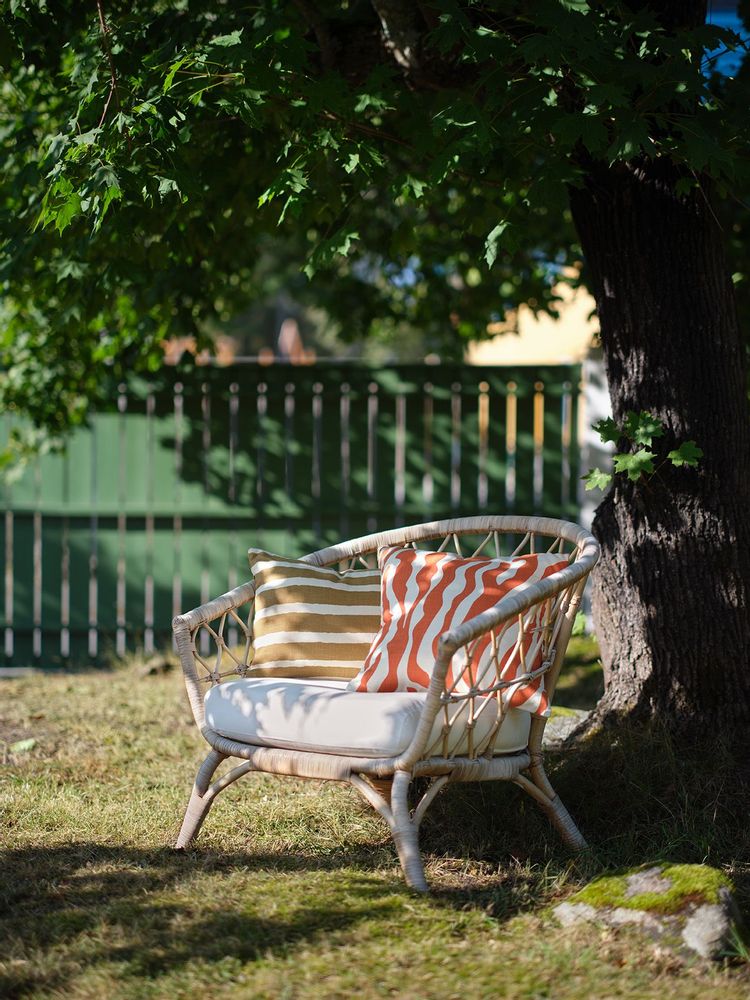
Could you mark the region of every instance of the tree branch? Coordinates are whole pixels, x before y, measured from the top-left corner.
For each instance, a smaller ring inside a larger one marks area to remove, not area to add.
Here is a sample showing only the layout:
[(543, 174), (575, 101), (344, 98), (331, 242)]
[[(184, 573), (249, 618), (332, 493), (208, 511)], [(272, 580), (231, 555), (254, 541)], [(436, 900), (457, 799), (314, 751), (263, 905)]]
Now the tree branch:
[(421, 62), (420, 53), (422, 32), (424, 25), (419, 6), (412, 3), (399, 0), (370, 0), (382, 25), (382, 33), (385, 46), (399, 66), (409, 72), (418, 70)]

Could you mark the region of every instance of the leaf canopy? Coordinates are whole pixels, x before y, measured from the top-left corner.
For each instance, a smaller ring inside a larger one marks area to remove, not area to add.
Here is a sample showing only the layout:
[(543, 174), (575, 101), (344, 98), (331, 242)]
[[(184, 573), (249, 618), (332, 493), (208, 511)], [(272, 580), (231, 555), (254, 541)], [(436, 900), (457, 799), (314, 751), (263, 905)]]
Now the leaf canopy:
[[(628, 169), (644, 157), (665, 157), (681, 166), (686, 190), (707, 177), (728, 188), (744, 183), (748, 122), (742, 103), (712, 89), (703, 64), (706, 48), (740, 44), (732, 32), (700, 23), (676, 33), (663, 26), (648, 8), (573, 0), (430, 3), (327, 2), (319, 5), (265, 0), (251, 7), (200, 0), (80, 3), (16, 0), (2, 15), (2, 58), (6, 68), (0, 142), (5, 178), (0, 216), (2, 305), (2, 402), (54, 433), (63, 433), (127, 371), (158, 367), (164, 338), (192, 334), (200, 343), (253, 300), (285, 289), (300, 301), (324, 308), (352, 339), (382, 329), (420, 328), (443, 353), (455, 355), (521, 302), (554, 313), (558, 281), (580, 282), (580, 253), (567, 206), (567, 193), (594, 160)], [(382, 11), (398, 10), (401, 20), (389, 25)]]

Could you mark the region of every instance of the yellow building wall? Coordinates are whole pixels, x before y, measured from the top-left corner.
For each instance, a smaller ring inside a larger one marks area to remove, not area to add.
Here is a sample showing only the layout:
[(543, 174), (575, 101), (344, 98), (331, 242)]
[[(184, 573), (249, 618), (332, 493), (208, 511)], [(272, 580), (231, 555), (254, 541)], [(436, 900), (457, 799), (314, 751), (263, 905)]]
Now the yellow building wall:
[(518, 333), (511, 332), (515, 325), (512, 321), (504, 324), (505, 330), (488, 341), (472, 343), (466, 351), (466, 361), (471, 364), (483, 365), (522, 364), (557, 364), (582, 362), (598, 329), (596, 318), (591, 316), (596, 305), (591, 295), (583, 289), (575, 290), (564, 284), (555, 290), (562, 300), (560, 307), (560, 318), (556, 320), (546, 315), (535, 316), (527, 306), (520, 306), (517, 317)]

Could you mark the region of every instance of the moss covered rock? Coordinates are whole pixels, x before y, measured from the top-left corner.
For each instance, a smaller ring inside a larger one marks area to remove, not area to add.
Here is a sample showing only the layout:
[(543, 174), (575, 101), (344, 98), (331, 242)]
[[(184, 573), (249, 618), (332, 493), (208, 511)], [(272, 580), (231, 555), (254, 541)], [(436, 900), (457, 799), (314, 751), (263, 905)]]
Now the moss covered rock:
[(595, 907), (622, 907), (659, 913), (676, 913), (692, 903), (718, 904), (720, 900), (720, 889), (725, 888), (731, 891), (731, 883), (720, 870), (704, 865), (678, 864), (664, 864), (653, 866), (644, 866), (638, 869), (596, 879), (577, 893), (570, 901), (584, 902)]
[(564, 742), (579, 725), (587, 718), (590, 713), (583, 710), (554, 706), (551, 711), (551, 716), (546, 725), (543, 738), (545, 746), (552, 747), (559, 745)]
[(598, 878), (554, 909), (555, 914), (564, 925), (592, 921), (608, 926), (635, 925), (677, 950), (695, 952), (705, 958), (717, 959), (726, 954), (739, 934), (739, 914), (733, 900), (731, 883), (721, 871), (705, 865), (672, 864), (661, 862)]

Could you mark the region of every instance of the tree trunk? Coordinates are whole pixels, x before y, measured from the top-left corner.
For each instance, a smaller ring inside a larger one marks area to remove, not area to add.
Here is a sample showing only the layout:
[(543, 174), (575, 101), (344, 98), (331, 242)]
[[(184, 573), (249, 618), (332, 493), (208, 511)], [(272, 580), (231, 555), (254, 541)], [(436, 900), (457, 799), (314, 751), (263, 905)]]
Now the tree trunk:
[(655, 442), (661, 457), (684, 440), (693, 439), (705, 451), (697, 469), (676, 469), (667, 461), (648, 482), (631, 483), (620, 473), (595, 514), (594, 529), (604, 554), (594, 577), (594, 621), (602, 646), (606, 690), (596, 716), (658, 717), (674, 727), (719, 732), (750, 723), (750, 429), (745, 368), (731, 281), (726, 271), (722, 233), (704, 189), (679, 198), (673, 191), (677, 177), (673, 167), (656, 160), (638, 165), (591, 168), (584, 186), (571, 191), (571, 206), (597, 303), (614, 419), (621, 425), (627, 410), (648, 411), (663, 421), (667, 435)]

